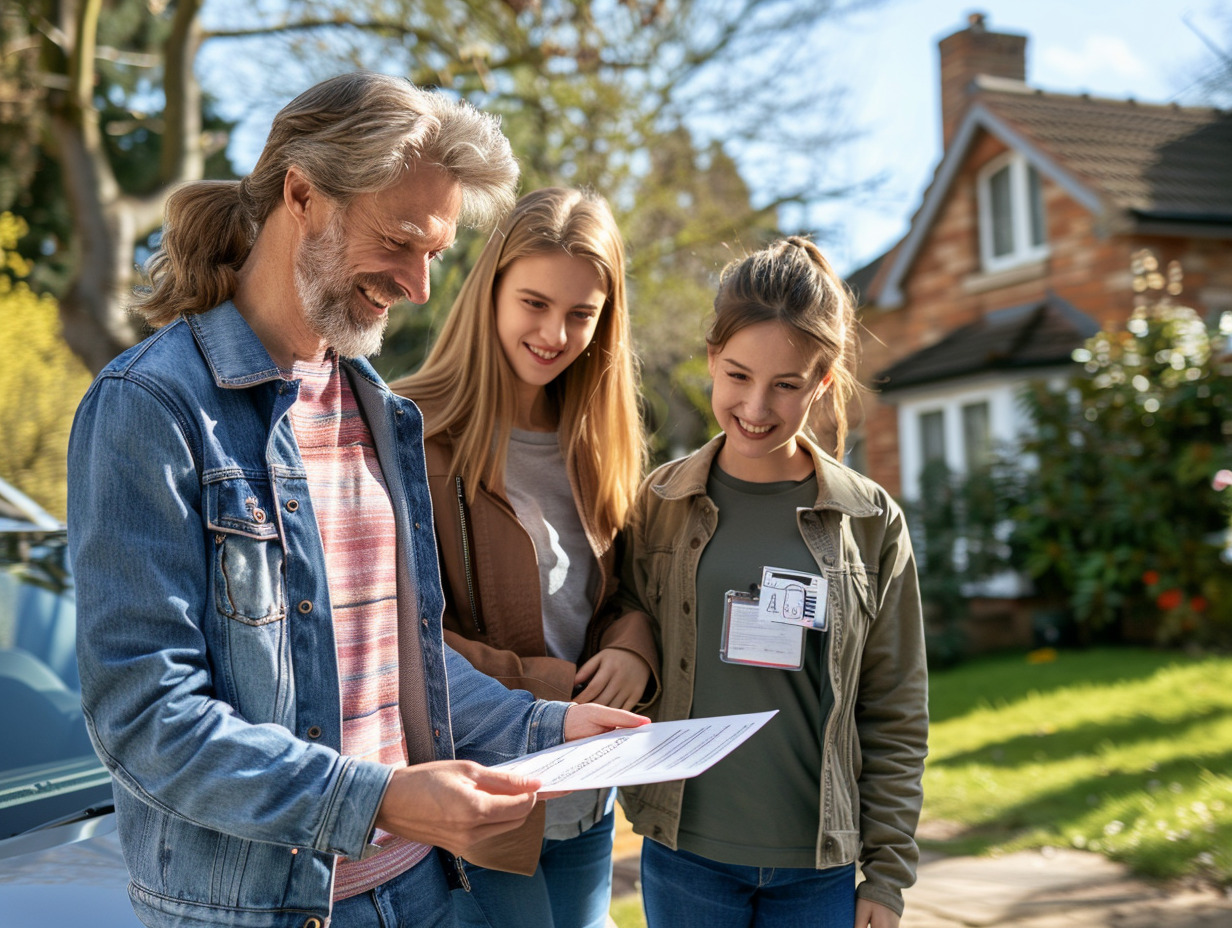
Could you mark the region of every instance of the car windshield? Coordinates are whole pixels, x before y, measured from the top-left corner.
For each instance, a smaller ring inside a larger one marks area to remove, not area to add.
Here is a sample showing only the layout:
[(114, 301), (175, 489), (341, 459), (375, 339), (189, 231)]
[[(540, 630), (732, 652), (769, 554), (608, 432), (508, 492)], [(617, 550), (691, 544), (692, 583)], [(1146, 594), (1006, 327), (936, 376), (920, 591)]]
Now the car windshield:
[(0, 840), (110, 803), (110, 779), (92, 749), (84, 724), (75, 652), (76, 610), (64, 533), (0, 533), (0, 783)]

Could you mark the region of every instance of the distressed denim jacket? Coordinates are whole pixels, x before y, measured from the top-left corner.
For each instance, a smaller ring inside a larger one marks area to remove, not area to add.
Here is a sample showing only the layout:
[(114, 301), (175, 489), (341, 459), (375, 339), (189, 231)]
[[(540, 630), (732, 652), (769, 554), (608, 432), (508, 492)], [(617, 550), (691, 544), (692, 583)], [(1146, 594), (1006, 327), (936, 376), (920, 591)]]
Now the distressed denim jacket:
[[(303, 466), (287, 414), (297, 396), (298, 382), (283, 380), (264, 347), (230, 303), (171, 324), (113, 361), (97, 378), (78, 409), (69, 449), (69, 529), (78, 600), (78, 652), (86, 720), (97, 751), (114, 777), (117, 818), (135, 910), (147, 925), (321, 928), (329, 916), (334, 859), (363, 854), (392, 769), (340, 754), (342, 727), (337, 660), (323, 549)], [(365, 360), (343, 363), (373, 436), (395, 512), (398, 552), (398, 596), (404, 670), (400, 700), (412, 763), (457, 756), (491, 764), (560, 742), (566, 706), (506, 690), (443, 645), (441, 587), (423, 453), (422, 420), (415, 405), (392, 394)], [(406, 654), (418, 654), (422, 672), (408, 672)]]

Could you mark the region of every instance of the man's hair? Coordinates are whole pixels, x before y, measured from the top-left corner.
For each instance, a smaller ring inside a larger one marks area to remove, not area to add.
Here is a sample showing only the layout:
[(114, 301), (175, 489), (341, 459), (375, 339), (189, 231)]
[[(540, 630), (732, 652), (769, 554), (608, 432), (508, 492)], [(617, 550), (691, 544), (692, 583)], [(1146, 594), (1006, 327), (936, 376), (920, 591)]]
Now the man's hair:
[(459, 224), (476, 228), (497, 221), (513, 204), (519, 170), (496, 117), (481, 113), (468, 103), (416, 87), (403, 79), (362, 71), (327, 79), (297, 96), (276, 115), (262, 154), (252, 172), (241, 181), (201, 181), (182, 186), (168, 200), (160, 248), (146, 264), (151, 286), (140, 291), (134, 307), (155, 328), (184, 315), (205, 311), (234, 296), (237, 272), (244, 263), (263, 224), (282, 199), (286, 172), (294, 165), (313, 186), (343, 209), (358, 196), (390, 188), (411, 164), (427, 162), (443, 170), (459, 184), (463, 196)]

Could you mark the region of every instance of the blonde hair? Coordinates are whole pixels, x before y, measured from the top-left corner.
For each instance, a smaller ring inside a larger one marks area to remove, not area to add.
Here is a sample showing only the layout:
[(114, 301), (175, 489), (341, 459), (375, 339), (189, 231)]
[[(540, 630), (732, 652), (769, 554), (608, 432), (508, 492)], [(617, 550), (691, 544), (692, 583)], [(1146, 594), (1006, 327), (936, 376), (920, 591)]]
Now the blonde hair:
[(637, 398), (637, 384), (625, 291), (624, 250), (620, 233), (606, 200), (591, 191), (552, 187), (524, 194), (492, 235), (466, 279), (434, 345), (420, 370), (391, 384), (394, 391), (442, 410), (426, 427), (428, 436), (448, 432), (455, 444), (450, 476), (461, 475), (471, 500), (480, 481), (493, 488), (503, 486), (507, 450), (516, 411), (516, 376), (500, 345), (496, 331), (495, 296), (502, 272), (518, 258), (563, 252), (588, 262), (597, 272), (607, 295), (590, 347), (545, 388), (559, 413), (561, 440), (569, 470), (577, 473), (585, 486), (594, 486), (594, 527), (607, 538), (622, 526), (645, 465), (645, 449)]
[(854, 298), (814, 242), (795, 235), (775, 242), (741, 260), (731, 262), (723, 269), (714, 303), (714, 317), (705, 339), (712, 350), (720, 350), (734, 334), (750, 325), (774, 320), (806, 336), (806, 343), (813, 351), (810, 376), (833, 378), (825, 396), (829, 402), (814, 405), (810, 426), (815, 433), (823, 431), (821, 417), (828, 411), (836, 435), (835, 456), (841, 459), (845, 448), (848, 404), (858, 388), (855, 370), (858, 355)]
[(153, 327), (164, 325), (183, 315), (206, 311), (234, 295), (237, 273), (249, 254), (263, 223), (282, 200), (285, 175), (291, 166), (298, 167), (315, 188), (344, 208), (359, 195), (380, 191), (396, 183), (407, 166), (418, 161), (437, 165), (458, 182), (462, 191), (461, 225), (487, 225), (503, 215), (513, 202), (519, 171), (507, 139), (501, 134), (498, 120), (466, 103), (415, 87), (403, 79), (360, 70), (323, 81), (296, 97), (276, 115), (263, 151), (253, 171), (241, 181), (203, 181), (184, 185), (168, 199), (160, 249), (146, 264), (151, 286), (138, 293), (134, 307)]

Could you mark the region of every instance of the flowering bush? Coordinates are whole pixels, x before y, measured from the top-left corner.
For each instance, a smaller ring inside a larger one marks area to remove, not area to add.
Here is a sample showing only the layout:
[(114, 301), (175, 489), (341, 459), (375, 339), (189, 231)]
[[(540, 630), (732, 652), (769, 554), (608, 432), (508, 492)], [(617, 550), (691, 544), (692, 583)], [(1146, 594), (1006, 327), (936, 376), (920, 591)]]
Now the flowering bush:
[[(1028, 476), (1026, 492), (1018, 509), (1014, 542), (1020, 561), (1043, 593), (1067, 603), (1077, 621), (1090, 628), (1151, 624), (1164, 642), (1232, 643), (1232, 568), (1223, 559), (1230, 534), (1221, 489), (1232, 484), (1232, 472), (1217, 471), (1218, 463), (1232, 459), (1232, 364), (1224, 351), (1226, 333), (1210, 332), (1193, 310), (1175, 304), (1158, 287), (1137, 305), (1124, 331), (1101, 331), (1074, 355), (1088, 376), (1075, 378), (1059, 391), (1040, 386), (1025, 398), (1038, 431), (1024, 448), (1039, 464)], [(1162, 277), (1148, 260), (1138, 279), (1149, 281)]]

